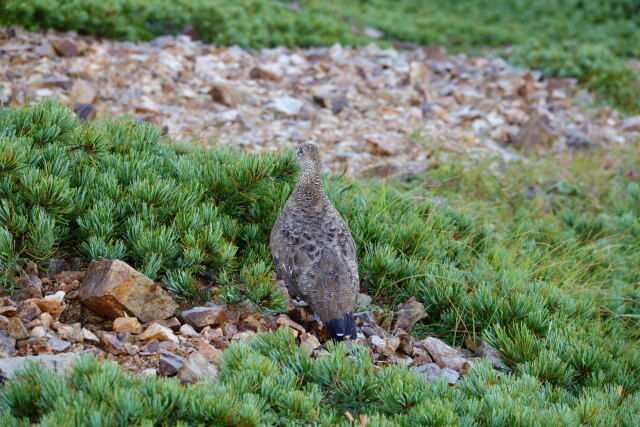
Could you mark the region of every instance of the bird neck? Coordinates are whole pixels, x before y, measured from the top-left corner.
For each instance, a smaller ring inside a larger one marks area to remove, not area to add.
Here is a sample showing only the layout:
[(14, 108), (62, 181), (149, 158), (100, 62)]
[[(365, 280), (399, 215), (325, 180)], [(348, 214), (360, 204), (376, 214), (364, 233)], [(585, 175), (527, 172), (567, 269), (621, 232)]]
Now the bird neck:
[(298, 182), (293, 194), (293, 195), (296, 200), (305, 204), (316, 204), (320, 201), (326, 199), (322, 181), (322, 171), (320, 165), (314, 165), (311, 167), (303, 168)]

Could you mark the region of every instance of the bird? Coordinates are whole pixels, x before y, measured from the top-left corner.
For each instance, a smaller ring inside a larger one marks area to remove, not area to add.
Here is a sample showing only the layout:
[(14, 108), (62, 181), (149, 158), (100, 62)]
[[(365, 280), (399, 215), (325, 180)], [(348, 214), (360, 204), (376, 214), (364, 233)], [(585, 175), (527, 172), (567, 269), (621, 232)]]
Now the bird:
[(325, 193), (322, 180), (322, 163), (319, 148), (311, 143), (303, 143), (296, 147), (296, 157), (301, 169), (301, 173), (296, 186), (286, 202), (271, 231), (269, 244), (277, 275), (285, 284), (291, 297), (298, 297), (305, 301), (327, 327), (332, 337), (337, 340), (351, 339), (355, 340), (357, 336), (353, 314), (359, 288), (358, 268), (355, 242), (350, 230), (342, 217)]

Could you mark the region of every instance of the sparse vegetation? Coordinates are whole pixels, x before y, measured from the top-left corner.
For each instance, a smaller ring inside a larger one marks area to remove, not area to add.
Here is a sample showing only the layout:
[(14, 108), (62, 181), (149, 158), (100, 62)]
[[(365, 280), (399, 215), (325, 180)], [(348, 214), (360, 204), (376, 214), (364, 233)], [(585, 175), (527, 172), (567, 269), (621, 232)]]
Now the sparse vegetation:
[[(6, 425), (24, 423), (13, 418), (28, 415), (46, 425), (62, 425), (72, 417), (85, 420), (92, 413), (98, 426), (143, 423), (297, 424), (344, 422), (343, 411), (370, 415), (372, 425), (452, 425), (476, 423), (483, 425), (530, 425), (544, 419), (546, 425), (606, 424), (631, 425), (640, 407), (640, 363), (637, 357), (640, 308), (640, 186), (631, 170), (640, 161), (637, 145), (606, 154), (591, 153), (495, 168), (492, 164), (473, 165), (461, 157), (427, 173), (429, 185), (350, 181), (338, 176), (327, 179), (328, 193), (349, 224), (358, 245), (361, 278), (377, 304), (390, 305), (415, 295), (430, 315), (415, 328), (415, 335), (434, 334), (455, 345), (472, 346), (475, 339), (484, 338), (494, 345), (515, 373), (508, 375), (494, 372), (485, 364), (477, 365), (456, 388), (422, 383), (403, 368), (392, 367), (376, 373), (364, 350), (354, 350), (353, 358), (346, 357), (342, 346), (334, 347), (334, 355), (312, 362), (286, 335), (266, 335), (226, 350), (220, 383), (179, 388), (175, 381), (131, 377), (112, 367), (85, 362), (67, 383), (34, 370), (2, 391)], [(125, 120), (81, 125), (66, 108), (52, 102), (37, 106), (0, 111), (0, 195), (0, 260), (8, 285), (22, 259), (35, 259), (45, 265), (52, 256), (79, 254), (86, 258), (119, 256), (153, 277), (164, 277), (165, 286), (184, 298), (198, 298), (205, 272), (214, 274), (220, 298), (232, 302), (247, 298), (265, 309), (280, 310), (267, 243), (268, 231), (290, 188), (295, 168), (290, 155), (252, 156), (221, 148), (208, 150), (161, 141), (158, 128)]]

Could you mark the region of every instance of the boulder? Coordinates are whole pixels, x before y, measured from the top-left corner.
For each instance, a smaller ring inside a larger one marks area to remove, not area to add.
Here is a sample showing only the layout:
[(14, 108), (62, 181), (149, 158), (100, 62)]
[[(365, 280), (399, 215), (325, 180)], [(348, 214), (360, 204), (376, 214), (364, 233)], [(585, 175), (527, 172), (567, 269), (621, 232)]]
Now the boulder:
[(177, 308), (176, 304), (169, 294), (150, 279), (137, 271), (122, 261), (106, 260), (95, 261), (90, 264), (80, 289), (80, 294), (82, 303), (100, 313), (114, 318), (121, 317), (126, 313), (131, 313), (143, 322), (159, 319), (165, 319), (173, 315)]
[(182, 312), (181, 317), (186, 321), (190, 323), (194, 326), (200, 328), (207, 326), (214, 326), (222, 324), (227, 320), (227, 313), (224, 307), (225, 306), (215, 305), (214, 306), (200, 307), (196, 307)]

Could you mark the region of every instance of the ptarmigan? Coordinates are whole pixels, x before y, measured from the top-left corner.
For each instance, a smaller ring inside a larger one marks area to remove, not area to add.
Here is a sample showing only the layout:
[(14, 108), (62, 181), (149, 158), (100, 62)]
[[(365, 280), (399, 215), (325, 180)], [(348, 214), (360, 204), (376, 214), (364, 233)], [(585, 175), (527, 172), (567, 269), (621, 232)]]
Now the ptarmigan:
[(359, 287), (359, 282), (355, 243), (349, 229), (341, 216), (326, 195), (322, 183), (322, 164), (318, 148), (314, 144), (307, 143), (298, 145), (296, 155), (301, 168), (301, 175), (296, 187), (286, 203), (271, 232), (270, 247), (278, 276), (285, 282), (291, 296), (298, 296), (305, 301), (327, 326), (334, 338), (341, 339), (348, 337), (355, 340), (356, 334), (353, 312)]

